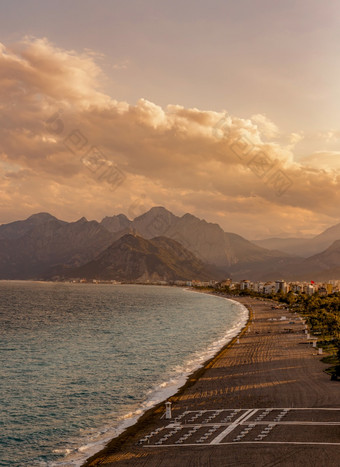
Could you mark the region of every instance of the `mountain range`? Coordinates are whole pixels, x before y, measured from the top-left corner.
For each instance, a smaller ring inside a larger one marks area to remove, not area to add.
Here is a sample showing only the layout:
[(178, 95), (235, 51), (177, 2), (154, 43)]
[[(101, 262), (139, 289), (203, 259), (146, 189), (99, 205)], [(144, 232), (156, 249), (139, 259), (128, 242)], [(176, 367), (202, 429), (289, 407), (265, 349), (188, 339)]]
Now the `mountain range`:
[(336, 240), (340, 239), (340, 223), (329, 228), (312, 238), (271, 238), (253, 241), (253, 243), (263, 248), (272, 249), (276, 249), (289, 254), (307, 257), (317, 254), (326, 249)]
[(267, 280), (281, 278), (288, 280), (322, 280), (340, 277), (340, 223), (311, 239), (287, 239), (275, 238), (251, 242), (238, 234), (225, 231), (217, 224), (207, 222), (187, 213), (180, 217), (161, 207), (155, 207), (131, 221), (123, 214), (106, 217), (100, 222), (92, 221), (82, 218), (75, 222), (65, 222), (47, 213), (33, 214), (28, 219), (0, 225), (0, 279), (25, 279), (90, 278), (132, 281), (163, 280), (218, 279), (230, 276), (235, 279)]
[(107, 217), (102, 220), (101, 225), (111, 232), (116, 234), (120, 237), (122, 233), (137, 233), (144, 238), (149, 239), (159, 236), (163, 236), (177, 241), (193, 253), (204, 262), (209, 264), (213, 264), (221, 268), (228, 270), (232, 265), (248, 261), (256, 262), (289, 255), (281, 252), (274, 251), (258, 246), (239, 235), (234, 233), (224, 232), (222, 228), (217, 224), (207, 222), (187, 213), (181, 217), (176, 216), (169, 211), (162, 207), (155, 207), (131, 221), (126, 217), (122, 215)]

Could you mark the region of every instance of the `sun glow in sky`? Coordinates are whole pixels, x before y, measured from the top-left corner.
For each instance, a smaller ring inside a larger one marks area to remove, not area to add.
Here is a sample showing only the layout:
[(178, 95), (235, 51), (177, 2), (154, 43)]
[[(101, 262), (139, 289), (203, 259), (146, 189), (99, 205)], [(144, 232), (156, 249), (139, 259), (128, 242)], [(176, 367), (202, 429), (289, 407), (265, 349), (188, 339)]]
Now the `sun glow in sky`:
[(340, 116), (340, 3), (312, 0), (278, 1), (252, 0), (174, 1), (60, 0), (56, 2), (11, 0), (0, 3), (0, 223), (7, 223), (43, 210), (68, 221), (84, 216), (92, 220), (123, 212), (133, 218), (155, 205), (162, 205), (179, 215), (189, 212), (251, 239), (280, 235), (311, 235), (339, 222)]

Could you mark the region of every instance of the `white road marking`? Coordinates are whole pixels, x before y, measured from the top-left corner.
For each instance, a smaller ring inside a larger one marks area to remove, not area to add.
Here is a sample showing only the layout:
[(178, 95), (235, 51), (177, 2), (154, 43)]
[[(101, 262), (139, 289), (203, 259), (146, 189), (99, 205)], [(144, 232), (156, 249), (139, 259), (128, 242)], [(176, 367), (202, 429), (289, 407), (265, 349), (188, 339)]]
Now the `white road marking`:
[(233, 422), (222, 432), (213, 439), (210, 443), (211, 444), (219, 444), (222, 439), (228, 434), (234, 430), (241, 422), (243, 422), (249, 418), (257, 412), (257, 409), (250, 409), (243, 414), (237, 419)]
[[(240, 408), (236, 410), (240, 410), (245, 411), (257, 409), (256, 410), (260, 411), (263, 410), (263, 411), (268, 410), (275, 410), (279, 411), (284, 410), (313, 410), (311, 411), (318, 410), (324, 410), (328, 411), (331, 410), (340, 411), (340, 407), (253, 407), (251, 408)], [(205, 409), (207, 410), (201, 411), (188, 411), (184, 413), (188, 414), (190, 413), (207, 412), (215, 412), (218, 410), (220, 410), (220, 412), (232, 412), (237, 409)]]
[(340, 422), (327, 422), (307, 421), (285, 421), (287, 422), (281, 421), (275, 421), (259, 422), (253, 421), (250, 423), (254, 423), (256, 425), (268, 425), (270, 424), (286, 426), (293, 425), (310, 425), (314, 426), (315, 425), (327, 426), (334, 425), (340, 425)]
[[(336, 446), (340, 446), (340, 443), (322, 442), (307, 442), (300, 441), (302, 442), (286, 441), (240, 441), (236, 443), (234, 442), (228, 442), (218, 443), (219, 446), (224, 445), (231, 445), (250, 444), (264, 444), (297, 445), (317, 445)], [(180, 445), (174, 444), (167, 444), (156, 446), (159, 447), (185, 447), (196, 446), (194, 447), (201, 446), (211, 446), (211, 443), (204, 443), (196, 444), (189, 443)], [(154, 445), (146, 445), (142, 447), (157, 447)]]
[[(149, 447), (190, 446), (229, 445), (235, 445), (235, 441), (229, 441), (223, 442), (222, 440), (238, 426), (242, 427), (244, 431), (247, 425), (257, 426), (261, 427), (265, 426), (274, 428), (277, 426), (286, 426), (288, 430), (292, 426), (318, 426), (323, 427), (340, 426), (340, 421), (331, 421), (291, 420), (287, 421), (275, 420), (250, 420), (258, 411), (260, 414), (257, 418), (261, 418), (261, 411), (269, 413), (273, 411), (284, 411), (289, 412), (292, 417), (296, 413), (303, 411), (308, 411), (312, 413), (318, 413), (322, 420), (324, 413), (340, 412), (340, 407), (324, 407), (320, 408), (312, 407), (308, 408), (292, 407), (289, 408), (267, 408), (237, 409), (238, 414), (241, 413), (237, 419), (233, 421), (223, 421), (212, 423), (203, 423), (183, 424), (176, 420), (181, 419), (184, 414), (180, 415), (171, 423), (166, 426), (158, 428), (156, 431), (144, 437), (141, 441), (149, 443), (143, 447)], [(207, 429), (212, 427), (225, 428), (222, 432), (209, 442), (207, 441), (200, 443), (166, 444), (167, 439), (170, 437), (167, 433), (164, 434), (165, 438), (161, 443), (151, 444), (151, 438), (161, 430), (168, 429), (175, 429), (179, 431), (187, 429), (193, 429), (196, 431), (201, 428)], [(243, 440), (239, 439), (236, 444), (264, 444), (269, 445), (273, 444), (292, 445), (311, 445), (340, 446), (340, 442), (320, 442), (298, 441), (266, 441), (262, 439), (256, 440)], [(216, 416), (220, 414), (224, 417), (225, 413), (236, 415), (236, 409), (221, 409), (217, 410), (193, 411), (186, 411), (185, 415), (191, 414), (192, 415), (199, 413), (215, 412)], [(264, 428), (263, 432), (267, 432)]]

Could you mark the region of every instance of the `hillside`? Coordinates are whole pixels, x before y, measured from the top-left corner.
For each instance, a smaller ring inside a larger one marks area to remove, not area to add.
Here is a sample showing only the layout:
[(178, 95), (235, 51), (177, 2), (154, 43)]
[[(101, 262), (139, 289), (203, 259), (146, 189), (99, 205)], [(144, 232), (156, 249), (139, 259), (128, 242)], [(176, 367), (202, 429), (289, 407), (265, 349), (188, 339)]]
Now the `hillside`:
[(0, 242), (0, 279), (32, 279), (39, 278), (48, 269), (59, 264), (66, 264), (70, 266), (77, 266), (87, 262), (112, 243), (115, 237), (96, 221), (88, 221), (84, 218), (72, 223), (64, 222), (45, 214), (38, 214), (26, 220), (0, 226), (0, 234), (2, 238)]
[(148, 240), (136, 235), (127, 234), (116, 241), (101, 253), (97, 258), (78, 268), (60, 270), (60, 276), (71, 278), (78, 278), (144, 282), (149, 280), (154, 281), (187, 280), (196, 279), (200, 280), (223, 279), (223, 274), (215, 268), (206, 265), (190, 252), (177, 242), (165, 237), (158, 237)]

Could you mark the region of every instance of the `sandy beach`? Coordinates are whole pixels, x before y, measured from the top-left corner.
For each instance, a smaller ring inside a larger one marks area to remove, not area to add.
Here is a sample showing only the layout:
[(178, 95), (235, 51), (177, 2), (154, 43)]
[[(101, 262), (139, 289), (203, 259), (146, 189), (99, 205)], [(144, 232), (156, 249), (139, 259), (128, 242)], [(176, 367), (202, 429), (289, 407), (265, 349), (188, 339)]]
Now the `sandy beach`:
[(146, 466), (157, 467), (184, 466), (272, 466), (276, 465), (293, 466), (338, 466), (340, 462), (340, 385), (322, 371), (327, 367), (320, 361), (321, 357), (307, 338), (304, 325), (298, 316), (283, 310), (272, 309), (272, 303), (252, 298), (238, 298), (240, 302), (252, 310), (250, 321), (239, 337), (235, 339), (200, 370), (190, 377), (185, 387), (169, 399), (172, 403), (172, 419), (165, 419), (163, 403), (142, 416), (139, 422), (110, 443), (107, 449), (99, 453), (85, 465), (89, 466)]

